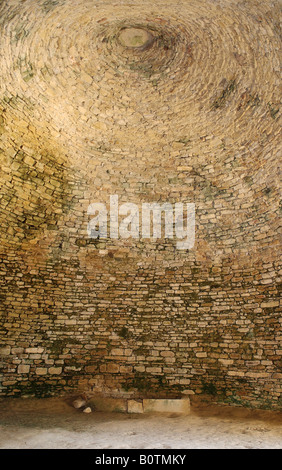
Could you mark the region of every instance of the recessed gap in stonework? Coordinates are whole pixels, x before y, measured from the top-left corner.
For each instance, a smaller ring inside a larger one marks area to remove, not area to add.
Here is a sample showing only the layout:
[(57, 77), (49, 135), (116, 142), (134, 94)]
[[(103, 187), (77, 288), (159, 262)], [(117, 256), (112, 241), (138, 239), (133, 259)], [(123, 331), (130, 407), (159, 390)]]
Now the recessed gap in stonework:
[(144, 29), (140, 28), (123, 28), (119, 36), (119, 42), (120, 42), (122, 46), (130, 48), (143, 48), (148, 47), (152, 43), (154, 38), (153, 38), (152, 34)]

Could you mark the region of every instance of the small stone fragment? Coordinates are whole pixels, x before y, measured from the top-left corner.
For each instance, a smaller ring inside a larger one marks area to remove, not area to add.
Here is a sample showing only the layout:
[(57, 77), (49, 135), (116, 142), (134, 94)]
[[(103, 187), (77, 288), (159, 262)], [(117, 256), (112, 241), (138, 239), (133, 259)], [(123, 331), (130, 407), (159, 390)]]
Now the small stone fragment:
[(89, 407), (87, 407), (82, 411), (85, 413), (91, 413), (92, 411), (93, 410)]
[(76, 399), (75, 399), (73, 403), (74, 408), (79, 409), (86, 405), (86, 401), (81, 397), (80, 397)]

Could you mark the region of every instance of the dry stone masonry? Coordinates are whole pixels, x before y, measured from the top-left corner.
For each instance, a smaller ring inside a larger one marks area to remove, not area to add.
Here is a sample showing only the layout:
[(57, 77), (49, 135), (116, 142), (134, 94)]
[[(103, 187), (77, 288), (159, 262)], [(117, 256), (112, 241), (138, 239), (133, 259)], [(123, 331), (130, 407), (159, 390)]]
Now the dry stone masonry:
[[(46, 396), (85, 393), (145, 399), (207, 396), (214, 401), (247, 406), (278, 409), (282, 406), (282, 342), (279, 282), (281, 255), (279, 233), (279, 160), (281, 156), (280, 75), (281, 37), (279, 27), (280, 3), (268, 0), (137, 0), (133, 2), (114, 0), (2, 0), (0, 4), (0, 148), (1, 253), (0, 265), (2, 396)], [(174, 239), (110, 239), (92, 239), (87, 236), (88, 204), (99, 202), (108, 205), (110, 195), (118, 195), (121, 203), (180, 202), (196, 203), (196, 244), (189, 250), (176, 250)]]

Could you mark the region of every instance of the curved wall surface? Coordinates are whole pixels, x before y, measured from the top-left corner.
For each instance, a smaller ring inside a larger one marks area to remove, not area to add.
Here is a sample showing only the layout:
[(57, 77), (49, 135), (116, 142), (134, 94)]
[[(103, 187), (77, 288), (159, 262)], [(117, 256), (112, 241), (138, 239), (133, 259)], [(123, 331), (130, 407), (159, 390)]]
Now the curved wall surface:
[[(280, 298), (278, 286), (281, 255), (279, 233), (279, 163), (281, 144), (279, 55), (282, 51), (279, 36), (279, 1), (201, 0), (113, 2), (78, 0), (21, 1), (7, 0), (0, 5), (0, 96), (1, 348), (3, 370), (1, 396), (44, 396), (69, 394), (79, 390), (118, 396), (167, 397), (209, 395), (214, 401), (281, 409), (282, 347)], [(180, 250), (176, 238), (163, 233), (157, 238), (142, 237), (142, 206), (149, 203), (195, 204), (195, 242)], [(100, 202), (107, 210), (107, 225), (114, 223), (113, 200), (119, 198), (119, 233), (107, 231), (107, 237), (91, 238), (89, 231), (94, 215), (89, 205)], [(139, 229), (129, 238), (121, 237), (122, 227), (133, 230), (121, 207), (129, 202), (139, 209)]]

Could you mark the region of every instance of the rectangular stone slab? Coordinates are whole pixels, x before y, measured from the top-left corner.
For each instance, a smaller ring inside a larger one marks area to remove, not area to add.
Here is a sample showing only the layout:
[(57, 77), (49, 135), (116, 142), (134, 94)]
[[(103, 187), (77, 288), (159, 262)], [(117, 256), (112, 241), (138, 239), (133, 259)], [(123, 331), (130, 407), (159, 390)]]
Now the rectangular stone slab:
[(144, 413), (154, 412), (171, 413), (190, 414), (190, 401), (187, 397), (183, 399), (143, 399), (143, 405)]

